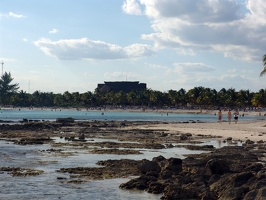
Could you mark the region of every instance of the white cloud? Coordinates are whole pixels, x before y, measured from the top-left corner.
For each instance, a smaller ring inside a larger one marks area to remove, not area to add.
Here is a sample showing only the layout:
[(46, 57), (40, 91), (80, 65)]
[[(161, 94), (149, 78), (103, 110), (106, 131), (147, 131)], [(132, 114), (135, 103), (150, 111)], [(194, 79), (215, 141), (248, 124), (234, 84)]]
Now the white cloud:
[(215, 70), (214, 68), (203, 63), (174, 63), (175, 68), (172, 70), (169, 71), (172, 73), (198, 73), (203, 73), (210, 72)]
[(150, 40), (154, 42), (154, 46), (158, 49), (165, 48), (171, 48), (181, 54), (192, 55), (202, 51), (215, 51), (224, 54), (225, 57), (230, 57), (247, 61), (261, 61), (261, 56), (265, 53), (266, 39), (265, 33), (266, 31), (266, 5), (264, 0), (243, 0), (242, 2), (233, 0), (159, 0), (139, 0), (139, 2), (144, 8), (145, 14), (150, 20), (153, 32), (149, 34), (144, 34), (140, 37), (145, 40)]
[(104, 77), (108, 80), (122, 80), (120, 81), (134, 80), (138, 79), (139, 76), (135, 73), (131, 72), (111, 72), (113, 73), (108, 72), (104, 74)]
[(177, 88), (181, 88), (182, 87), (187, 90), (200, 86), (215, 89), (218, 91), (223, 88), (230, 89), (228, 88), (233, 88), (237, 90), (237, 91), (242, 89), (244, 88), (248, 88), (253, 90), (257, 90), (258, 80), (259, 79), (255, 79), (244, 77), (246, 76), (232, 75), (225, 74), (217, 76), (216, 76), (212, 74), (210, 75), (206, 74), (205, 76), (199, 76), (195, 73), (196, 74), (184, 74), (178, 75), (178, 78), (171, 80), (168, 81), (169, 84), (175, 86), (181, 86)]
[(122, 47), (118, 45), (114, 44), (107, 43), (102, 41), (93, 41), (86, 38), (76, 39), (69, 39), (53, 41), (44, 38), (34, 42), (34, 44), (42, 50), (46, 54), (57, 58), (63, 60), (79, 60), (86, 59), (103, 60), (126, 59), (144, 57), (153, 55), (154, 51), (152, 47), (148, 45), (144, 44), (133, 44), (126, 47)]
[(53, 34), (58, 33), (58, 30), (54, 28), (48, 32), (50, 33), (48, 34)]
[(137, 15), (141, 15), (142, 13), (140, 6), (136, 1), (137, 0), (128, 0), (124, 1), (124, 2), (122, 6), (122, 9), (125, 13), (130, 14)]
[(12, 13), (14, 12), (10, 12), (9, 11), (8, 16), (16, 18), (24, 18), (25, 16), (18, 14)]
[(0, 13), (0, 19), (5, 18), (15, 18), (20, 19), (21, 18), (25, 18), (25, 16), (23, 15), (18, 14), (11, 12), (7, 12), (9, 13)]
[(168, 67), (157, 64), (156, 64), (144, 63), (150, 67), (148, 68), (155, 69), (161, 69), (165, 70), (166, 69), (170, 69)]

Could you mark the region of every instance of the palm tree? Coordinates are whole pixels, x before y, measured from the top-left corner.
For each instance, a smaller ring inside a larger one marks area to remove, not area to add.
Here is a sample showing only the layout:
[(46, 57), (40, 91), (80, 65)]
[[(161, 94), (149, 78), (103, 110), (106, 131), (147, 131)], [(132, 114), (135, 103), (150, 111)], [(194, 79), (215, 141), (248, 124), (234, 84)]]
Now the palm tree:
[(262, 76), (266, 74), (266, 53), (263, 57), (263, 64), (264, 68), (260, 74), (260, 76)]
[(9, 73), (5, 72), (1, 77), (0, 82), (0, 93), (1, 101), (4, 105), (9, 103), (10, 102), (10, 98), (12, 94), (16, 93), (19, 88), (19, 84), (18, 83), (12, 84), (13, 79), (10, 72)]

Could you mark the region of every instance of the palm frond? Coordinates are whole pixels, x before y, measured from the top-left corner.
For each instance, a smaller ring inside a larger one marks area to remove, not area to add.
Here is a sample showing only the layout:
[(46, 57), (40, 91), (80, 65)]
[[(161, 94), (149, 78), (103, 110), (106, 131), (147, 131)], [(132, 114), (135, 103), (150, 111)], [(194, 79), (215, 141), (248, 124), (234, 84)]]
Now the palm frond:
[[(266, 66), (264, 67), (263, 71), (260, 73), (260, 77), (266, 74)], [(266, 65), (266, 64), (265, 64)]]
[(263, 57), (263, 65), (266, 66), (266, 53)]
[(264, 68), (261, 72), (260, 75), (260, 77), (266, 74), (266, 54), (264, 54), (262, 59)]

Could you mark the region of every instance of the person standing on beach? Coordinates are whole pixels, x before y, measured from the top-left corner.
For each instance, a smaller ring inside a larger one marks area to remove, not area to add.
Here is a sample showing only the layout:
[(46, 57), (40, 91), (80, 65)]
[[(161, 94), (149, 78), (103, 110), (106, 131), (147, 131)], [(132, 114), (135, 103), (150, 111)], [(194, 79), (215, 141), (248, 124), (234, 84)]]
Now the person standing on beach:
[(220, 123), (222, 119), (222, 112), (223, 111), (219, 110), (218, 115), (218, 122)]
[(228, 117), (228, 123), (231, 124), (231, 120), (232, 116), (230, 108), (227, 115)]
[(235, 125), (238, 121), (238, 119), (239, 113), (237, 109), (236, 110), (234, 113), (234, 119)]

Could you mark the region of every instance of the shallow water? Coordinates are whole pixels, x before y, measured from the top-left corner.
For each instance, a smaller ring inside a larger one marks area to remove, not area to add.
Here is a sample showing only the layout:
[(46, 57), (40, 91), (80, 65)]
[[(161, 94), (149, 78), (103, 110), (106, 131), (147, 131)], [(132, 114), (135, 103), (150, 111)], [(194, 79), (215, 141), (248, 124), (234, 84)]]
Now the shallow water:
[[(91, 154), (85, 149), (81, 149), (68, 146), (61, 146), (57, 148), (67, 152), (71, 152), (74, 154), (70, 156), (60, 156), (56, 154), (45, 150), (53, 148), (54, 149), (58, 149), (47, 144), (43, 145), (30, 145), (24, 146), (16, 145), (10, 142), (0, 140), (0, 167), (17, 167), (43, 170), (45, 173), (37, 176), (17, 177), (13, 177), (5, 171), (0, 176), (0, 199), (50, 199), (64, 199), (68, 200), (77, 199), (118, 199), (130, 199), (134, 200), (141, 199), (160, 199), (160, 195), (155, 195), (140, 191), (120, 190), (119, 185), (128, 181), (130, 179), (119, 179), (99, 180), (97, 181), (80, 178), (86, 182), (78, 184), (66, 183), (70, 180), (75, 180), (76, 178), (63, 173), (61, 173), (55, 171), (61, 168), (78, 167), (93, 167), (97, 166), (95, 163), (100, 160), (115, 159), (131, 159), (140, 160), (145, 158), (149, 160), (156, 156), (162, 155), (167, 158), (173, 157), (184, 158), (186, 154), (194, 153), (195, 154), (203, 152), (201, 151), (193, 151), (182, 148), (176, 148), (155, 150), (139, 149), (143, 154), (137, 155), (120, 155), (98, 154)], [(223, 143), (211, 140), (207, 142), (199, 145), (211, 144), (217, 147), (228, 145), (227, 143)], [(60, 138), (53, 138), (58, 142)], [(63, 179), (58, 179), (59, 177)]]
[[(37, 176), (17, 177), (13, 177), (5, 172), (0, 175), (0, 199), (79, 199), (159, 199), (159, 195), (154, 195), (138, 191), (127, 191), (119, 189), (120, 184), (128, 181), (130, 179), (115, 179), (95, 181), (89, 180), (85, 180), (86, 182), (79, 184), (67, 183), (71, 178), (66, 174), (56, 172), (56, 170), (65, 167), (96, 167), (95, 163), (100, 160), (111, 159), (119, 159), (120, 156), (114, 156), (82, 153), (82, 151), (78, 152), (75, 149), (76, 154), (68, 157), (60, 157), (53, 155), (48, 155), (51, 153), (40, 153), (40, 150), (45, 150), (52, 147), (49, 145), (43, 145), (21, 146), (15, 145), (10, 142), (0, 141), (0, 158), (1, 160), (0, 167), (17, 167), (44, 170), (45, 173)], [(58, 180), (57, 177), (63, 177), (63, 180)]]
[[(0, 110), (0, 120), (6, 120), (19, 121), (25, 119), (23, 118), (34, 120), (54, 120), (57, 118), (62, 118), (71, 117), (78, 120), (112, 120), (125, 121), (123, 120), (132, 121), (157, 121), (178, 122), (186, 122), (190, 120), (196, 121), (207, 122), (213, 122), (217, 121), (217, 116), (210, 114), (176, 114), (174, 113), (164, 114), (156, 112), (114, 112), (110, 111), (106, 112), (100, 111), (87, 111), (65, 110), (32, 110), (19, 110), (16, 109), (12, 110)], [(241, 120), (256, 120), (265, 119), (265, 116), (250, 116), (246, 115), (248, 116), (238, 118)]]

